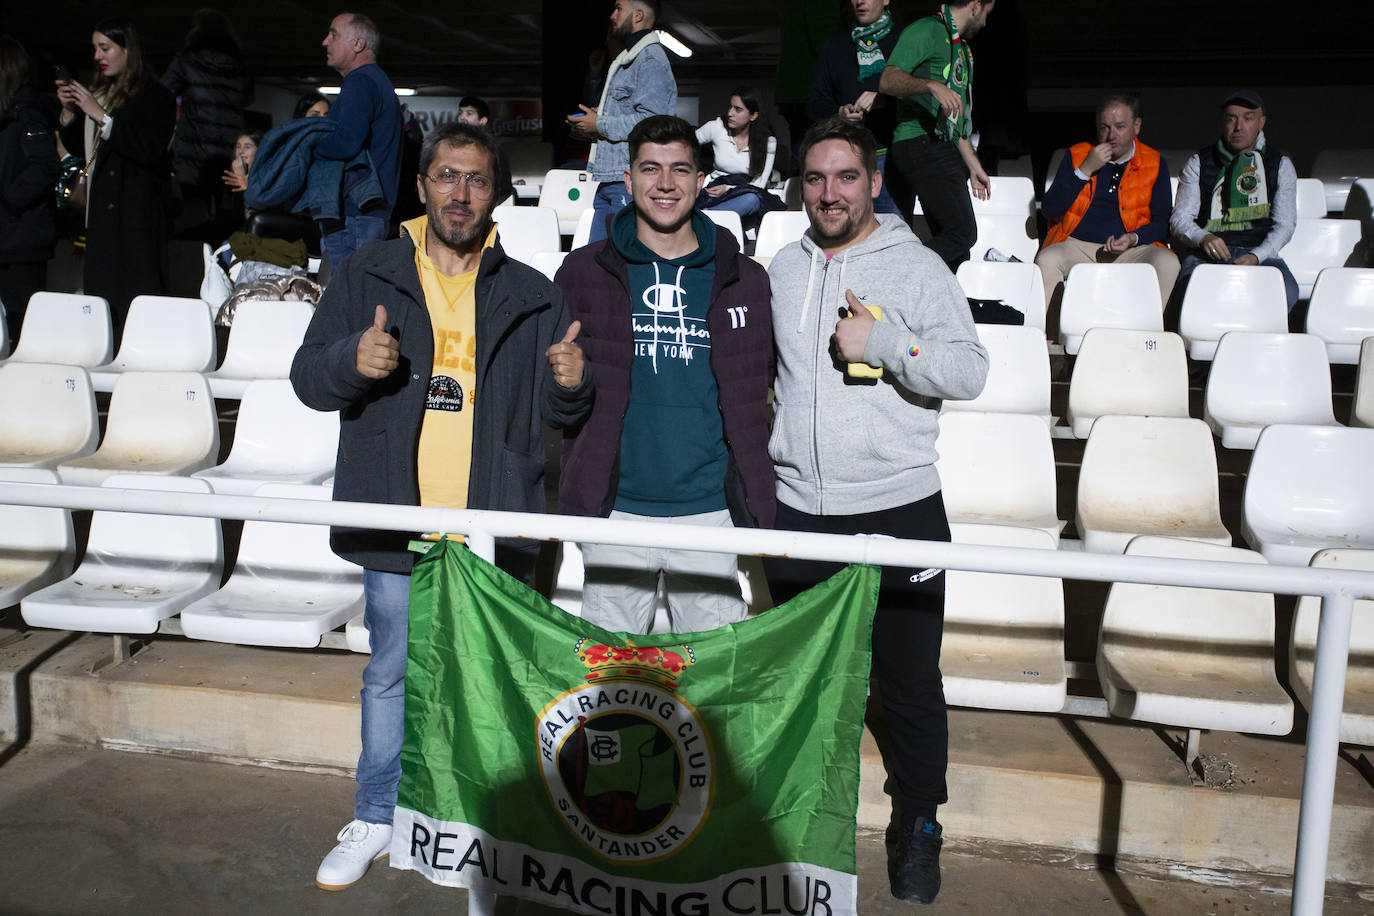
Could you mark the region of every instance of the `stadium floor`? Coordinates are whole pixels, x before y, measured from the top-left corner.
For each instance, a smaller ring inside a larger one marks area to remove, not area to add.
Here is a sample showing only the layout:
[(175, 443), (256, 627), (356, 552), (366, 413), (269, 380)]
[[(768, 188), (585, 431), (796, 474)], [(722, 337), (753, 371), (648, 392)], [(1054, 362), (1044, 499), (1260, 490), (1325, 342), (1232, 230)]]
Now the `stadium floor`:
[[(0, 908), (8, 913), (59, 914), (143, 912), (186, 913), (448, 913), (465, 911), (465, 892), (433, 886), (414, 874), (377, 866), (357, 885), (343, 893), (326, 893), (313, 886), (313, 870), (351, 804), (353, 781), (347, 777), (40, 742), (28, 744), (0, 763)], [(893, 900), (886, 889), (884, 840), (880, 831), (864, 830), (859, 837), (860, 912), (866, 916), (921, 912), (973, 914), (1256, 914), (1289, 912), (1290, 899), (1282, 889), (1246, 888), (1163, 879), (1126, 868), (1104, 871), (1090, 860), (1050, 861), (1015, 848), (948, 846), (943, 859), (944, 889), (935, 906), (919, 909)], [(1333, 889), (1325, 911), (1332, 916), (1369, 912), (1374, 903), (1351, 896), (1348, 889)], [(566, 912), (506, 899), (497, 910), (504, 915)]]

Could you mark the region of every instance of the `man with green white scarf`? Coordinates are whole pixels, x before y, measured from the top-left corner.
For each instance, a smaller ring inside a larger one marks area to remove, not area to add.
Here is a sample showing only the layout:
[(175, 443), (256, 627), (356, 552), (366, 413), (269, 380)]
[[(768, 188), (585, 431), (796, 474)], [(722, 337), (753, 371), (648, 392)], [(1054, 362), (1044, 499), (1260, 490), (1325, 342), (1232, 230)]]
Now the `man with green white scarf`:
[[(895, 49), (901, 30), (889, 11), (890, 0), (850, 0), (856, 26), (833, 34), (820, 50), (807, 103), (807, 113), (813, 122), (836, 116), (870, 129), (878, 143), (878, 171), (884, 171), (888, 147), (892, 141), (896, 118), (895, 100), (880, 94), (879, 85), (886, 62)], [(900, 213), (889, 192), (886, 179), (874, 202), (875, 213)]]
[(1266, 142), (1264, 131), (1266, 120), (1262, 98), (1252, 90), (1239, 89), (1222, 101), (1221, 139), (1215, 144), (1204, 148), (1190, 158), (1182, 170), (1170, 222), (1171, 233), (1192, 249), (1182, 260), (1176, 296), (1199, 263), (1274, 266), (1282, 275), (1290, 312), (1298, 298), (1298, 284), (1278, 252), (1292, 238), (1297, 218), (1296, 199), (1297, 175), (1291, 160)]

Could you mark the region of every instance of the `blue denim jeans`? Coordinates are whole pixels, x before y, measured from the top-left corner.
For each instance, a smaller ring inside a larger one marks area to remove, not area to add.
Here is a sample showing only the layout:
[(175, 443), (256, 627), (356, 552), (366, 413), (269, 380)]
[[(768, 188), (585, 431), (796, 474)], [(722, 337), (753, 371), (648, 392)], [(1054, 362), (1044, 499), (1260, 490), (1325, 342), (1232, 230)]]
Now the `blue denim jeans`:
[(355, 798), (355, 818), (371, 823), (390, 824), (393, 819), (401, 770), (400, 756), (404, 732), (404, 680), (407, 658), (408, 610), (411, 579), (409, 575), (364, 569), (363, 577), (365, 600), (364, 620), (369, 632), (371, 656), (364, 670), (361, 697), (361, 751), (355, 775), (359, 786)]
[(388, 216), (369, 214), (354, 214), (346, 217), (343, 228), (335, 232), (321, 235), (321, 245), (324, 253), (328, 258), (331, 271), (337, 271), (350, 254), (367, 244), (385, 238), (390, 221)]
[(877, 156), (877, 169), (884, 176), (882, 185), (878, 194), (874, 199), (874, 213), (901, 213), (896, 203), (893, 199), (888, 187), (887, 173), (885, 168), (887, 157), (887, 153)]
[[(1281, 258), (1271, 258), (1261, 262), (1259, 266), (1272, 266), (1278, 268), (1282, 276), (1286, 294), (1288, 310), (1292, 311), (1299, 297), (1300, 290), (1297, 282), (1291, 271)], [(1181, 260), (1178, 282), (1185, 281), (1197, 266), (1204, 264), (1217, 263), (1209, 259), (1200, 258), (1195, 254), (1189, 254)], [(1227, 246), (1233, 260), (1251, 252), (1249, 248), (1233, 246)]]
[(631, 203), (631, 194), (622, 182), (607, 182), (601, 184), (593, 198), (593, 209), (594, 213), (589, 242), (595, 242), (607, 237), (606, 220)]

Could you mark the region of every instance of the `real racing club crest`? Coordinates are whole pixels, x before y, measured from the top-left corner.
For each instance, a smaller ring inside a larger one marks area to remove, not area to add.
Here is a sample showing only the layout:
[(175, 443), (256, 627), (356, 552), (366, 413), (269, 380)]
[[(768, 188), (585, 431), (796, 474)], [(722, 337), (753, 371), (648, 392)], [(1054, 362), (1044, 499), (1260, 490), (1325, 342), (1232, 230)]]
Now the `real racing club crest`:
[(653, 862), (672, 856), (689, 844), (709, 814), (713, 791), (714, 763), (710, 739), (696, 710), (676, 694), (678, 680), (696, 660), (689, 646), (658, 647), (610, 646), (582, 638), (572, 649), (588, 670), (584, 682), (562, 694), (541, 712), (537, 720), (537, 737), (544, 783), (558, 815), (583, 845), (607, 860), (628, 863)]

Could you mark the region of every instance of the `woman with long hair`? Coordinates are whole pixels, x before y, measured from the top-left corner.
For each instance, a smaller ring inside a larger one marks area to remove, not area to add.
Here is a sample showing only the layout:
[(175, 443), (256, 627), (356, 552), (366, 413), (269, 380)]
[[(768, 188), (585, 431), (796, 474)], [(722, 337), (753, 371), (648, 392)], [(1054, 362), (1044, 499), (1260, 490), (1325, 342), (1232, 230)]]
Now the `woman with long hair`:
[(721, 208), (733, 210), (745, 218), (771, 208), (764, 198), (769, 197), (766, 190), (773, 168), (777, 142), (765, 118), (761, 117), (759, 96), (752, 88), (741, 87), (733, 90), (726, 114), (699, 127), (695, 135), (702, 144), (711, 146), (714, 154), (714, 167), (707, 186), (700, 195), (698, 205), (703, 208)]
[(29, 297), (45, 286), (46, 263), (52, 254), (56, 237), (56, 211), (53, 188), (59, 169), (53, 127), (50, 95), (46, 105), (30, 84), (30, 60), (24, 48), (11, 37), (0, 37), (0, 301), (4, 306), (11, 343), (18, 335)]
[(117, 335), (121, 333), (129, 305), (134, 295), (163, 293), (170, 167), (169, 147), (175, 120), (175, 100), (169, 91), (156, 81), (144, 59), (138, 33), (129, 20), (111, 19), (97, 25), (91, 37), (96, 74), (89, 88), (72, 79), (58, 81), (58, 97), (63, 106), (60, 120), (67, 149), (84, 149), (87, 163), (86, 206), (86, 251), (84, 261), (84, 292), (107, 299)]

